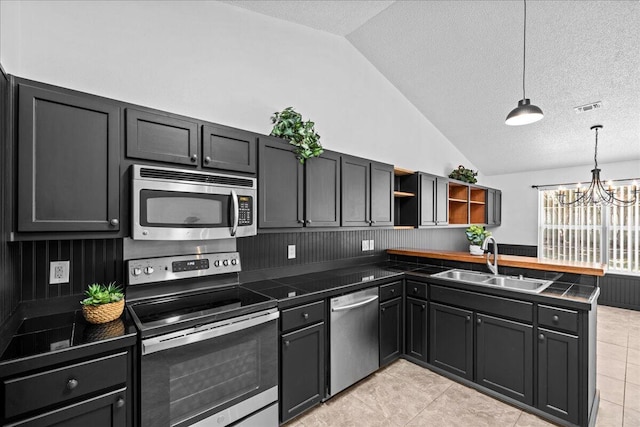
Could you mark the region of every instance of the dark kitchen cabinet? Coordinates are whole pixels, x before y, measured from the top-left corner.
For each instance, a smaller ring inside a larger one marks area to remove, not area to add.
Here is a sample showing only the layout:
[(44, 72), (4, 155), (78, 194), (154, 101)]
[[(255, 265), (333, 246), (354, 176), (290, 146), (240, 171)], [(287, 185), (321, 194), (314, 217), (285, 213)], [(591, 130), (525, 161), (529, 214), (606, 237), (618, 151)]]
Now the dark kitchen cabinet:
[(486, 219), (487, 225), (500, 225), (501, 223), (502, 192), (500, 190), (492, 189), (487, 189)]
[(17, 232), (117, 232), (120, 228), (120, 189), (119, 172), (120, 150), (120, 107), (113, 102), (93, 96), (47, 86), (17, 83), (18, 131), (18, 174), (17, 201), (18, 207)]
[(321, 402), (325, 394), (325, 343), (326, 339), (324, 317), (325, 303), (323, 301), (283, 311), (281, 326), (283, 333), (281, 337), (280, 380), (280, 421), (283, 423), (310, 408)]
[(339, 226), (340, 208), (340, 154), (326, 150), (320, 157), (306, 160), (304, 165), (299, 162), (295, 154), (295, 148), (278, 138), (265, 137), (260, 138), (258, 152), (259, 173), (258, 180), (259, 228), (287, 228)]
[(427, 301), (408, 297), (406, 299), (406, 312), (405, 335), (406, 339), (405, 348), (405, 352), (408, 357), (427, 363), (428, 318), (427, 313)]
[(533, 404), (533, 326), (482, 314), (476, 314), (476, 382), (488, 388), (529, 405)]
[(250, 173), (255, 174), (257, 170), (256, 155), (256, 137), (253, 133), (241, 130), (218, 125), (204, 125), (202, 128), (202, 164), (204, 168), (220, 169), (229, 171)]
[(420, 194), (420, 201), (419, 226), (440, 225), (444, 225), (448, 224), (448, 180), (444, 178), (422, 173), (419, 174)]
[(351, 156), (343, 155), (341, 167), (342, 178), (341, 187), (342, 209), (341, 226), (392, 226), (394, 210), (393, 196), (394, 171), (393, 166)]
[(538, 408), (546, 412), (575, 424), (579, 422), (579, 402), (580, 398), (579, 385), (579, 370), (578, 337), (573, 335), (554, 331), (538, 327)]
[(168, 113), (146, 111), (130, 108), (126, 108), (126, 136), (127, 156), (133, 158), (159, 161), (192, 166), (197, 166), (199, 162), (198, 149), (198, 123), (194, 120)]
[(379, 332), (380, 358), (379, 362), (380, 366), (386, 365), (397, 359), (403, 354), (404, 342), (404, 319), (402, 282), (396, 282), (387, 285), (381, 286), (379, 292), (380, 301), (379, 310)]
[(429, 361), (432, 365), (453, 373), (461, 377), (471, 380), (473, 379), (473, 315), (472, 311), (430, 302), (430, 320), (429, 324), (430, 330), (429, 338), (430, 342)]

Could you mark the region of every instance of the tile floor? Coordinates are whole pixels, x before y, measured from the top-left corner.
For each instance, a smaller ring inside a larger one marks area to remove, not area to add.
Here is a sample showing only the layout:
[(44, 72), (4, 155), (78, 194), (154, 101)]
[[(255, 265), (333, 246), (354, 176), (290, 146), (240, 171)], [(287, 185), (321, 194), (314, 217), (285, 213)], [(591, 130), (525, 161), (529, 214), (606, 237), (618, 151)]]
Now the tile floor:
[[(478, 392), (404, 360), (399, 360), (372, 375), (346, 391), (286, 424), (286, 427), (347, 426), (387, 426), (391, 427), (402, 426), (492, 426), (550, 426), (553, 425), (535, 416)], [(597, 387), (602, 395), (596, 425), (602, 427), (640, 426), (640, 312), (609, 307), (599, 306), (597, 355), (598, 359)]]

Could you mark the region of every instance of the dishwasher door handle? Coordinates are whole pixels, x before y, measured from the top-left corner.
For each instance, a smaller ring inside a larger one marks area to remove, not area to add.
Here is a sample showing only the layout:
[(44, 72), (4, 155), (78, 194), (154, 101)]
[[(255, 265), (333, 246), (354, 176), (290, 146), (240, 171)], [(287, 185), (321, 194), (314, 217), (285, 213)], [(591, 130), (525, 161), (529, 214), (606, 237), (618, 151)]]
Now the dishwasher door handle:
[(356, 303), (343, 306), (333, 307), (332, 307), (331, 311), (334, 312), (340, 311), (344, 311), (360, 307), (368, 304), (378, 299), (378, 295), (377, 295), (370, 298)]

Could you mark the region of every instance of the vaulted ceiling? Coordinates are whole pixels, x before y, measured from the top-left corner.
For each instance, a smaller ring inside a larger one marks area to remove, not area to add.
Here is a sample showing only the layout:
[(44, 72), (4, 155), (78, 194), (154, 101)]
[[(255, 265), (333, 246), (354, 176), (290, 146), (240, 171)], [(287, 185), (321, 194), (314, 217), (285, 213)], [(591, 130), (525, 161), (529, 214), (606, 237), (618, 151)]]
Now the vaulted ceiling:
[[(523, 27), (523, 0), (412, 1), (316, 1), (260, 0), (256, 1), (228, 1), (233, 5), (344, 37), (359, 51), (431, 122), (486, 175), (593, 164), (595, 137), (589, 126), (601, 123), (604, 127), (599, 135), (598, 163), (640, 160), (640, 0), (556, 1), (528, 0), (527, 5), (526, 63), (526, 96), (545, 113), (543, 121), (523, 126), (511, 127), (504, 124), (505, 117), (522, 97)], [(601, 108), (579, 114), (573, 108), (601, 100)]]

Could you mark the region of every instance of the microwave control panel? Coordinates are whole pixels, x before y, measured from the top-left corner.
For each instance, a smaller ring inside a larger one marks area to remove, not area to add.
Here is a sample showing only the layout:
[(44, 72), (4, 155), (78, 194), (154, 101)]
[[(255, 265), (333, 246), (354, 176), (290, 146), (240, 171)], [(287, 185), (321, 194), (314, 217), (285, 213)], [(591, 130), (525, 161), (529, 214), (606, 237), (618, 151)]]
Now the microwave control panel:
[(156, 282), (221, 274), (237, 272), (241, 271), (239, 252), (226, 252), (224, 253), (212, 253), (141, 259), (133, 260), (128, 261), (128, 281), (130, 285), (142, 284)]
[(249, 196), (238, 196), (238, 213), (239, 211), (238, 224), (239, 226), (243, 226), (252, 225), (253, 221), (253, 197)]

